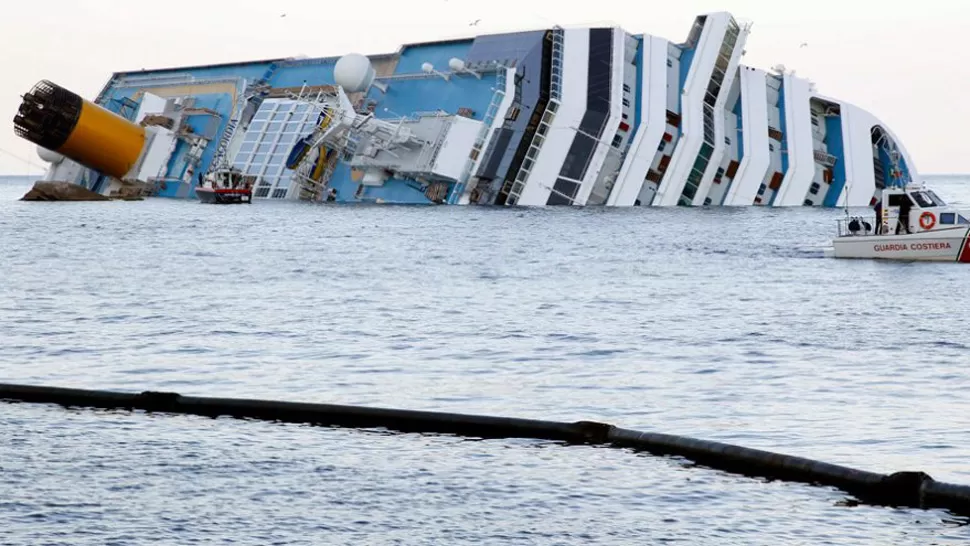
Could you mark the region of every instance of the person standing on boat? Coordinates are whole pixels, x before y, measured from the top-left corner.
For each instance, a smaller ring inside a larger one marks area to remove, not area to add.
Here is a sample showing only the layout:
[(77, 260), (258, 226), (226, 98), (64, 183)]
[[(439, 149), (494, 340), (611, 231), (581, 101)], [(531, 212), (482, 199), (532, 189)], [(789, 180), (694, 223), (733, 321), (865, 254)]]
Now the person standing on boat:
[(874, 231), (877, 235), (882, 233), (882, 216), (883, 212), (881, 199), (875, 203), (874, 207), (875, 213), (875, 227)]
[(901, 197), (899, 209), (899, 216), (895, 234), (899, 234), (902, 228), (906, 234), (911, 233), (909, 227), (909, 214), (912, 204), (912, 202), (906, 194), (902, 194)]

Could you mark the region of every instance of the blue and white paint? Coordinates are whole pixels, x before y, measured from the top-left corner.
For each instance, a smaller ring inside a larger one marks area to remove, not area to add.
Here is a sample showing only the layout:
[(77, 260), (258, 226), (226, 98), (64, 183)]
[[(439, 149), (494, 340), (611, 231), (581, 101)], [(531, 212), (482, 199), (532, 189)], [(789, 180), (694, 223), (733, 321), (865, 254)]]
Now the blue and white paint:
[[(852, 104), (818, 94), (813, 84), (781, 69), (769, 72), (740, 65), (749, 30), (727, 12), (699, 15), (685, 43), (677, 44), (656, 36), (630, 34), (618, 27), (551, 29), (406, 45), (395, 53), (367, 56), (360, 87), (340, 79), (339, 58), (280, 59), (113, 74), (96, 102), (133, 122), (148, 113), (172, 117), (179, 128), (175, 140), (155, 143), (166, 146), (164, 167), (151, 181), (159, 197), (192, 198), (202, 174), (229, 164), (256, 178), (255, 199), (327, 199), (340, 202), (606, 206), (821, 206), (866, 205), (895, 172), (910, 180), (918, 176), (914, 162), (896, 135), (875, 116)], [(326, 151), (334, 161), (315, 169), (313, 181), (286, 167), (285, 160), (298, 142), (312, 134), (323, 134), (318, 109), (344, 93), (361, 122)], [(65, 160), (53, 165), (47, 175), (100, 189), (110, 185), (104, 176)], [(390, 148), (371, 138), (378, 125), (406, 136)], [(143, 155), (157, 157), (160, 151), (146, 149)]]

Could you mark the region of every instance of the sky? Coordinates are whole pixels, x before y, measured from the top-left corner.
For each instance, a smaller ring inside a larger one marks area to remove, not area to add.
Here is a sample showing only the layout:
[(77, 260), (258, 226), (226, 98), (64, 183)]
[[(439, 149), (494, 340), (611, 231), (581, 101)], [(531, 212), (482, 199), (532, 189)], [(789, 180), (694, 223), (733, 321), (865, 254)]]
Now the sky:
[(46, 78), (92, 100), (114, 71), (297, 56), (335, 56), (353, 51), (366, 54), (396, 51), (401, 44), (514, 30), (595, 24), (619, 25), (631, 33), (647, 33), (682, 42), (697, 14), (729, 10), (739, 21), (753, 22), (742, 63), (766, 70), (780, 63), (815, 82), (819, 93), (852, 103), (872, 112), (900, 138), (921, 173), (970, 173), (970, 142), (959, 127), (970, 126), (965, 84), (970, 83), (970, 63), (965, 62), (970, 3), (953, 0), (928, 0), (894, 3), (870, 0), (814, 0), (810, 2), (767, 0), (670, 0), (577, 2), (565, 0), (414, 0), (402, 1), (373, 0), (371, 4), (340, 4), (315, 0), (258, 1), (250, 0), (167, 0), (150, 3), (114, 0), (48, 0), (42, 4), (22, 1), (3, 2), (0, 12), (0, 48), (4, 69), (0, 82), (0, 174), (33, 174), (45, 170), (33, 145), (13, 135), (13, 120), (22, 96), (38, 81)]

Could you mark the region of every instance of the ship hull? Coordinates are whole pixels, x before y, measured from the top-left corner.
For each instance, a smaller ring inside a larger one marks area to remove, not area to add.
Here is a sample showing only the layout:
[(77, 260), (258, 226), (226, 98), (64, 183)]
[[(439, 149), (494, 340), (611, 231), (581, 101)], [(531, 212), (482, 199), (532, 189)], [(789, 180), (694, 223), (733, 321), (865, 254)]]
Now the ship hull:
[(959, 227), (951, 229), (930, 231), (903, 235), (842, 236), (833, 240), (834, 257), (846, 259), (874, 259), (912, 261), (951, 262), (970, 263), (970, 228)]
[(241, 189), (226, 189), (196, 188), (196, 194), (202, 203), (213, 204), (246, 204), (251, 203), (251, 190)]

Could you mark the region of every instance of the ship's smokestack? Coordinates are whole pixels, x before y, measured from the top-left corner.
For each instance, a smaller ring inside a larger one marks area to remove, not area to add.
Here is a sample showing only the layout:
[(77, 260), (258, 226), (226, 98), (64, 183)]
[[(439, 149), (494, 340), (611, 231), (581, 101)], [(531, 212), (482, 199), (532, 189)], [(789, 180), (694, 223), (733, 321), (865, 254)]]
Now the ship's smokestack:
[(63, 155), (86, 167), (122, 180), (138, 161), (146, 141), (145, 129), (47, 80), (43, 80), (35, 85), (24, 97), (18, 112), (14, 119), (15, 134), (42, 147)]

